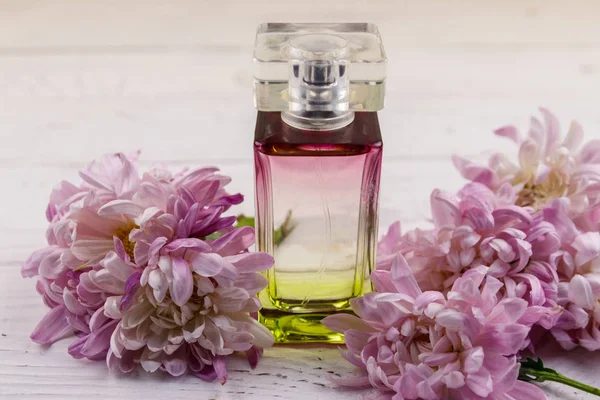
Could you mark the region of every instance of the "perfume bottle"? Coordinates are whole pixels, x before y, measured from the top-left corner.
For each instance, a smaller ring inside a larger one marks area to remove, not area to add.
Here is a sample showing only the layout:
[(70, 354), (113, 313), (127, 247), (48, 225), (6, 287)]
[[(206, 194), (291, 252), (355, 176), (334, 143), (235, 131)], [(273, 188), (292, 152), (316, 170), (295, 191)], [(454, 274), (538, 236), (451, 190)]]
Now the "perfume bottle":
[(368, 23), (314, 24), (266, 23), (258, 27), (254, 55), (255, 104), (258, 110), (254, 147), (256, 190), (256, 225), (258, 249), (273, 255), (276, 264), (265, 273), (269, 285), (258, 295), (264, 307), (259, 314), (260, 321), (272, 331), (277, 341), (286, 343), (315, 342), (343, 343), (343, 336), (324, 327), (320, 320), (333, 313), (350, 312), (350, 300), (372, 289), (369, 276), (375, 265), (378, 223), (378, 197), (382, 150), (382, 140), (376, 111), (383, 108), (386, 59), (377, 27)]

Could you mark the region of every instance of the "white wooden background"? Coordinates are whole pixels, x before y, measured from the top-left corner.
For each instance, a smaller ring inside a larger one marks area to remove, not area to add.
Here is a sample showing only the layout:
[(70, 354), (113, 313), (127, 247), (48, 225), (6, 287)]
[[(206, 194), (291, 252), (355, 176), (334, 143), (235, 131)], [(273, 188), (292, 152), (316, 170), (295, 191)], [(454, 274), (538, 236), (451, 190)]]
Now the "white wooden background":
[[(105, 152), (142, 150), (143, 167), (162, 160), (172, 166), (215, 164), (234, 177), (232, 188), (248, 195), (242, 211), (252, 213), (252, 171), (251, 146), (255, 113), (252, 106), (251, 52), (256, 24), (267, 21), (370, 21), (379, 24), (389, 56), (388, 104), (381, 114), (385, 145), (381, 202), (381, 227), (400, 218), (407, 228), (421, 223), (427, 215), (429, 192), (435, 187), (456, 190), (462, 181), (448, 159), (455, 152), (485, 160), (488, 149), (512, 149), (509, 144), (492, 137), (491, 129), (508, 122), (523, 126), (539, 104), (555, 110), (566, 126), (571, 117), (583, 123), (588, 138), (600, 138), (600, 3), (593, 1), (441, 1), (301, 1), (87, 0), (0, 0), (0, 397), (24, 399), (134, 398), (207, 399), (357, 399), (361, 395), (337, 389), (324, 378), (327, 371), (346, 375), (352, 371), (332, 347), (279, 347), (267, 350), (259, 368), (251, 372), (243, 360), (230, 362), (230, 379), (224, 387), (188, 377), (173, 379), (163, 375), (119, 377), (108, 375), (103, 364), (74, 360), (66, 352), (68, 339), (46, 349), (28, 341), (28, 335), (46, 311), (34, 289), (34, 281), (20, 279), (19, 266), (31, 251), (44, 245), (45, 205), (52, 186), (62, 178), (76, 178), (76, 170)], [(565, 354), (550, 347), (543, 351), (548, 365), (589, 383), (600, 385), (596, 371), (600, 355), (581, 352)], [(544, 385), (552, 399), (584, 399), (582, 394), (553, 385)]]

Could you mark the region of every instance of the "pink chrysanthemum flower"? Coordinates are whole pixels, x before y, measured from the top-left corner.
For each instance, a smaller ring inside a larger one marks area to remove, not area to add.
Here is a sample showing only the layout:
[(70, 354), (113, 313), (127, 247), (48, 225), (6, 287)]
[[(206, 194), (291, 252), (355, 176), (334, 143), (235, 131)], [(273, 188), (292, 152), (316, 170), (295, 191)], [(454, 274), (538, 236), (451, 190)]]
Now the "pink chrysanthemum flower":
[(212, 380), (216, 375), (223, 384), (226, 380), (226, 373), (224, 357), (236, 351), (247, 352), (254, 367), (256, 349), (271, 346), (273, 342), (272, 334), (249, 314), (261, 309), (256, 294), (266, 286), (266, 279), (259, 272), (272, 266), (272, 258), (264, 253), (247, 253), (247, 246), (254, 241), (254, 234), (251, 228), (245, 227), (231, 231), (220, 238), (208, 243), (198, 239), (177, 239), (157, 250), (156, 266), (147, 266), (141, 276), (133, 297), (123, 306), (126, 295), (107, 299), (105, 314), (120, 321), (112, 337), (109, 365), (116, 364), (125, 372), (130, 367), (132, 358), (141, 364), (144, 369), (152, 373), (160, 367), (177, 376), (185, 373), (188, 369), (199, 377)]
[(502, 297), (516, 297), (525, 299), (530, 306), (524, 318), (529, 324), (538, 323), (549, 329), (555, 322), (560, 311), (556, 301), (558, 277), (554, 268), (548, 260), (560, 247), (559, 235), (551, 224), (538, 217), (532, 217), (529, 209), (512, 205), (507, 201), (512, 190), (505, 186), (502, 190), (506, 195), (500, 197), (481, 183), (469, 183), (456, 196), (436, 189), (432, 194), (431, 203), (434, 226), (432, 230), (413, 230), (401, 236), (399, 226), (394, 224), (380, 243), (378, 269), (388, 269), (395, 254), (400, 253), (406, 257), (420, 286), (425, 290), (435, 290), (446, 294), (457, 280), (467, 271), (482, 265), (489, 267), (487, 274), (500, 280), (503, 284), (498, 293)]
[(553, 256), (552, 262), (557, 269), (560, 280), (558, 287), (557, 303), (565, 310), (550, 331), (554, 337), (562, 347), (568, 350), (581, 346), (591, 351), (600, 350), (600, 232), (581, 232), (576, 225), (568, 216), (568, 199), (562, 198), (551, 202), (543, 211), (544, 218), (554, 224), (561, 236), (562, 249)]
[(358, 316), (340, 314), (326, 318), (323, 323), (334, 331), (344, 333), (348, 351), (342, 353), (345, 358), (367, 372), (363, 378), (342, 379), (339, 383), (352, 386), (373, 386), (385, 392), (378, 398), (399, 399), (545, 399), (543, 392), (534, 385), (517, 380), (519, 367), (515, 355), (523, 347), (530, 328), (519, 321), (527, 309), (527, 302), (519, 298), (508, 298), (498, 301), (497, 294), (503, 283), (486, 273), (486, 268), (481, 266), (468, 271), (454, 282), (452, 289), (446, 296), (437, 291), (422, 292), (405, 260), (399, 254), (394, 258), (390, 271), (379, 270), (372, 273), (377, 292), (352, 301), (352, 307)]
[(582, 145), (583, 141), (583, 129), (576, 121), (572, 122), (565, 138), (561, 140), (559, 123), (556, 117), (546, 109), (541, 108), (544, 124), (532, 116), (528, 135), (524, 138), (515, 126), (505, 126), (494, 131), (497, 135), (509, 138), (519, 146), (518, 157), (518, 164), (514, 164), (504, 154), (495, 154), (491, 157), (487, 166), (475, 163), (458, 156), (453, 157), (454, 163), (464, 177), (472, 181), (482, 183), (497, 192), (505, 182), (513, 186), (517, 194), (514, 204), (541, 209), (553, 199), (565, 197), (569, 199), (569, 216), (585, 231), (598, 231), (600, 223), (600, 141), (594, 140)]
[[(449, 284), (466, 270), (481, 264), (490, 266), (489, 274), (501, 280), (505, 285), (500, 294), (525, 298), (531, 306), (527, 319), (534, 321), (539, 317), (538, 324), (551, 331), (562, 346), (569, 349), (579, 345), (593, 350), (600, 347), (600, 333), (596, 308), (600, 296), (598, 262), (599, 254), (596, 236), (600, 227), (600, 141), (596, 140), (583, 144), (583, 130), (577, 122), (573, 122), (565, 138), (561, 140), (558, 120), (547, 109), (541, 109), (543, 123), (532, 117), (529, 133), (524, 138), (514, 126), (504, 126), (494, 133), (509, 138), (519, 145), (518, 164), (514, 164), (501, 154), (492, 155), (487, 167), (456, 156), (452, 159), (462, 175), (474, 184), (487, 187), (489, 191), (484, 197), (488, 199), (475, 213), (465, 213), (464, 188), (456, 200), (451, 195), (435, 192), (432, 197), (432, 211), (435, 228), (429, 231), (415, 230), (402, 236), (398, 225), (392, 227), (380, 244), (379, 268), (385, 268), (396, 251), (404, 254), (409, 260), (421, 285), (426, 289), (447, 290)], [(494, 214), (518, 207), (530, 213), (530, 221), (506, 225), (497, 223)], [(493, 229), (479, 230), (486, 221), (493, 221)]]
[[(85, 230), (85, 226), (79, 226), (74, 217), (88, 211), (92, 214), (102, 203), (99, 199), (113, 199), (117, 196), (115, 191), (128, 191), (132, 188), (116, 177), (126, 175), (133, 170), (137, 174), (131, 160), (121, 154), (105, 156), (99, 165), (92, 163), (89, 170), (79, 172), (84, 177), (91, 172), (98, 180), (108, 183), (99, 189), (91, 186), (85, 181), (79, 187), (63, 180), (53, 189), (46, 212), (46, 216), (50, 224), (46, 233), (48, 247), (35, 251), (24, 264), (21, 272), (24, 277), (37, 277), (37, 290), (43, 297), (45, 304), (52, 309), (40, 322), (31, 335), (32, 340), (41, 344), (49, 344), (73, 334), (90, 335), (89, 325), (94, 314), (102, 307), (107, 296), (115, 293), (96, 286), (91, 277), (101, 265), (87, 265), (74, 254), (74, 237)], [(88, 358), (101, 358), (101, 353), (91, 352)]]
[(173, 174), (159, 165), (140, 177), (133, 160), (121, 154), (107, 156), (79, 173), (84, 182), (80, 187), (64, 182), (53, 191), (47, 213), (51, 225), (47, 234), (49, 246), (32, 254), (23, 267), (23, 276), (38, 276), (38, 290), (51, 310), (33, 332), (32, 339), (40, 343), (48, 344), (75, 333), (79, 337), (68, 349), (74, 358), (106, 359), (109, 365), (127, 373), (140, 364), (148, 371), (163, 370), (177, 376), (189, 370), (201, 378), (226, 380), (224, 357), (236, 351), (246, 352), (254, 368), (264, 347), (272, 345), (271, 333), (249, 315), (261, 307), (256, 295), (267, 283), (259, 272), (272, 266), (272, 258), (266, 254), (247, 252), (255, 239), (251, 228), (234, 228), (235, 216), (223, 216), (226, 210), (244, 200), (240, 194), (230, 195), (223, 188), (231, 179), (217, 174), (217, 168), (206, 168)]

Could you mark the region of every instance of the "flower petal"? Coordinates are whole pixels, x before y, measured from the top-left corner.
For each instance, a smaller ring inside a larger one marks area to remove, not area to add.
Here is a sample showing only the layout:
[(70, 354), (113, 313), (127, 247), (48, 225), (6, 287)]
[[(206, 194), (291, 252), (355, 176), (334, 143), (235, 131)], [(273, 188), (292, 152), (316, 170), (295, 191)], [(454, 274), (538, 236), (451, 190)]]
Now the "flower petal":
[(112, 238), (108, 239), (86, 239), (76, 240), (71, 247), (71, 251), (76, 258), (85, 262), (94, 262), (102, 260), (107, 253), (114, 250), (114, 242)]
[(247, 253), (243, 253), (238, 255), (228, 256), (224, 259), (232, 264), (241, 272), (254, 272), (263, 271), (273, 266), (274, 262), (273, 257), (268, 254), (261, 252), (251, 252)]
[(173, 269), (173, 280), (170, 287), (170, 292), (174, 303), (180, 306), (182, 306), (186, 304), (190, 298), (193, 292), (193, 279), (191, 270), (189, 265), (185, 260), (180, 257), (173, 257), (173, 261), (172, 265)]
[(222, 356), (216, 356), (213, 360), (213, 364), (217, 377), (222, 385), (226, 383), (227, 379), (227, 370), (225, 362), (225, 358)]
[(101, 269), (99, 270), (92, 270), (87, 273), (90, 280), (94, 285), (102, 291), (112, 294), (120, 294), (124, 293), (125, 287), (125, 282), (121, 281), (111, 274), (109, 270), (105, 269)]
[(580, 162), (583, 163), (597, 164), (600, 163), (600, 140), (591, 140), (585, 144), (581, 151), (580, 156)]
[(458, 371), (454, 371), (444, 376), (442, 380), (446, 386), (450, 389), (457, 389), (463, 387), (465, 384), (465, 378), (463, 374)]
[(435, 189), (430, 196), (431, 209), (433, 220), (436, 226), (436, 227), (451, 226), (457, 226), (460, 218), (460, 211), (458, 205), (458, 201), (455, 195)]
[(515, 354), (524, 347), (525, 340), (529, 334), (530, 328), (524, 325), (514, 323), (510, 324), (488, 324), (483, 327), (477, 339), (477, 344), (482, 346), (487, 350), (509, 356)]
[(551, 329), (551, 333), (554, 338), (562, 348), (568, 351), (572, 350), (577, 348), (577, 343), (575, 339), (565, 331), (562, 329), (556, 328)]
[(120, 302), (119, 306), (120, 310), (127, 310), (131, 305), (134, 299), (135, 295), (137, 291), (140, 286), (140, 280), (142, 273), (140, 272), (134, 272), (127, 280), (125, 286), (125, 293)]
[(512, 323), (518, 320), (525, 312), (528, 306), (527, 302), (520, 298), (505, 298), (496, 305), (486, 317), (486, 323)]
[(212, 277), (218, 275), (222, 271), (225, 266), (226, 261), (219, 254), (213, 253), (206, 253), (194, 252), (188, 259), (189, 264), (193, 271), (202, 276), (207, 277)]
[(501, 260), (508, 263), (515, 261), (516, 254), (511, 245), (505, 241), (501, 239), (496, 238), (489, 241), (489, 246), (493, 248), (496, 251), (499, 258)]
[(583, 129), (581, 125), (576, 121), (572, 121), (568, 132), (562, 144), (565, 147), (571, 152), (576, 151), (581, 145), (583, 141), (584, 137)]
[[(391, 272), (388, 270), (377, 269), (372, 271), (370, 276), (375, 292), (395, 292), (396, 290), (391, 278)], [(391, 263), (395, 258), (395, 256), (391, 256), (392, 258)], [(378, 268), (382, 267), (378, 264)], [(378, 257), (379, 261), (382, 259)]]
[(477, 395), (486, 398), (493, 390), (493, 381), (491, 376), (487, 369), (481, 368), (475, 373), (470, 374), (467, 376), (466, 383), (467, 387)]
[(465, 325), (465, 315), (457, 311), (449, 309), (447, 309), (440, 312), (436, 315), (436, 322), (442, 326), (453, 331), (459, 331), (463, 329)]
[(215, 380), (217, 378), (217, 374), (213, 366), (214, 365), (206, 365), (202, 370), (198, 371), (194, 371), (194, 375), (199, 378), (205, 381), (211, 382)]
[(422, 293), (420, 288), (414, 276), (412, 271), (405, 258), (399, 253), (398, 253), (392, 262), (391, 273), (392, 282), (399, 293), (405, 294), (414, 298), (415, 298)]
[(197, 203), (202, 207), (207, 205), (214, 200), (220, 187), (220, 181), (206, 181), (207, 186), (206, 186), (200, 190), (196, 185), (196, 187), (192, 186), (191, 189), (194, 193)]
[(518, 130), (515, 126), (504, 126), (494, 130), (494, 134), (495, 134), (502, 137), (506, 137), (510, 139), (517, 144), (519, 144), (522, 140), (521, 136)]
[(111, 296), (106, 299), (104, 307), (104, 313), (108, 318), (120, 320), (122, 317), (121, 309), (120, 305), (122, 296)]
[(509, 395), (513, 399), (541, 400), (546, 400), (547, 398), (543, 390), (539, 387), (531, 383), (521, 381), (517, 380), (514, 385), (512, 389), (505, 394)]
[(540, 151), (537, 149), (540, 144), (528, 137), (521, 145), (519, 152), (519, 163), (522, 169), (533, 174), (537, 166), (538, 161), (540, 157)]
[(24, 278), (28, 277), (32, 277), (38, 275), (39, 271), (40, 263), (50, 254), (55, 251), (55, 247), (48, 247), (37, 250), (31, 254), (25, 262), (21, 270), (21, 273)]
[(359, 353), (363, 353), (367, 351), (366, 346), (371, 335), (371, 333), (354, 330), (351, 329), (344, 332), (344, 337), (345, 343), (347, 347), (350, 352)]
[(217, 200), (211, 203), (211, 206), (226, 206), (226, 207), (239, 204), (243, 202), (244, 198), (243, 194), (238, 193), (237, 194), (229, 195), (221, 197)]
[(378, 257), (381, 257), (383, 255), (389, 255), (395, 252), (394, 250), (399, 243), (401, 238), (401, 225), (398, 220), (390, 225), (387, 232), (381, 239), (378, 244)]
[(572, 279), (569, 284), (569, 300), (581, 307), (588, 310), (593, 310), (596, 302), (590, 283), (581, 275), (577, 274)]
[(170, 375), (175, 376), (181, 376), (187, 372), (187, 361), (186, 346), (180, 346), (175, 352), (170, 355), (163, 358), (163, 365), (165, 369)]
[(471, 222), (474, 228), (478, 231), (490, 229), (494, 226), (494, 219), (492, 213), (489, 212), (481, 208), (477, 208), (473, 207), (466, 210), (463, 213), (464, 218)]
[(61, 261), (61, 256), (65, 249), (56, 248), (44, 256), (39, 265), (39, 269), (38, 273), (43, 277), (49, 279), (55, 279), (59, 277), (67, 268)]
[[(158, 257), (160, 251), (167, 242), (169, 240), (165, 237), (161, 236), (153, 240), (148, 249), (147, 254), (147, 261), (150, 262), (155, 262), (156, 260), (157, 255)], [(138, 258), (136, 255), (136, 260), (137, 262)], [(137, 244), (136, 247), (137, 249)]]
[(528, 284), (529, 288), (528, 292), (529, 294), (529, 301), (531, 305), (536, 306), (543, 306), (546, 302), (546, 297), (542, 286), (540, 280), (536, 276), (526, 273), (521, 273), (520, 278)]
[(250, 365), (252, 369), (255, 369), (263, 353), (263, 349), (259, 347), (255, 346), (252, 346), (249, 350), (245, 351)]
[(571, 245), (576, 250), (575, 259), (575, 265), (579, 267), (594, 259), (598, 258), (600, 255), (600, 232), (588, 232), (576, 236)]
[(478, 182), (491, 187), (495, 182), (496, 175), (494, 171), (485, 165), (477, 164), (457, 155), (453, 155), (452, 158), (453, 163), (456, 168), (464, 178), (474, 182)]
[(455, 361), (457, 357), (457, 353), (453, 352), (447, 353), (440, 353), (428, 355), (427, 357), (423, 357), (423, 362), (427, 365), (431, 367), (435, 367), (442, 366), (446, 365)]
[(558, 145), (558, 142), (560, 134), (560, 125), (558, 120), (555, 115), (551, 113), (548, 109), (544, 108), (540, 108), (540, 112), (541, 112), (545, 122), (546, 142), (545, 154), (550, 155)]
[(506, 206), (501, 208), (500, 208), (493, 211), (492, 214), (497, 223), (503, 224), (509, 221), (514, 220), (519, 220), (522, 222), (530, 223), (532, 219), (531, 215), (525, 208), (517, 206)]
[(350, 314), (342, 313), (334, 314), (327, 317), (322, 320), (322, 324), (329, 329), (335, 332), (343, 333), (350, 329), (362, 332), (373, 332), (376, 330), (369, 325), (362, 319)]
[(185, 238), (181, 239), (177, 239), (173, 241), (164, 247), (164, 250), (168, 252), (174, 252), (180, 249), (189, 249), (198, 251), (202, 251), (202, 252), (211, 250), (211, 246), (202, 240), (195, 238)]
[(274, 342), (274, 338), (272, 334), (266, 327), (256, 320), (252, 318), (248, 318), (249, 325), (248, 332), (254, 336), (253, 344), (261, 348), (267, 348), (272, 346)]
[(98, 215), (127, 215), (132, 217), (136, 217), (140, 215), (144, 212), (144, 207), (137, 204), (132, 201), (119, 199), (111, 201), (102, 206), (98, 211)]
[(218, 253), (223, 256), (228, 256), (237, 254), (247, 249), (255, 242), (255, 236), (254, 229), (246, 226), (246, 227), (237, 228), (215, 240), (211, 244), (214, 252)]
[(92, 360), (103, 359), (106, 355), (110, 347), (110, 338), (119, 321), (114, 320), (110, 320), (98, 329), (91, 332), (88, 339), (81, 349), (81, 355)]
[(463, 358), (463, 369), (465, 373), (470, 374), (475, 373), (480, 370), (483, 364), (484, 358), (484, 352), (482, 347), (476, 347), (466, 351), (461, 354), (461, 358)]
[(70, 312), (76, 315), (87, 315), (87, 309), (81, 304), (70, 290), (64, 288), (63, 293), (63, 300), (66, 307)]
[(112, 276), (123, 282), (125, 282), (128, 278), (134, 271), (134, 269), (131, 264), (124, 262), (122, 258), (115, 252), (111, 250), (101, 262), (100, 264), (109, 271)]
[(35, 328), (30, 337), (35, 343), (46, 345), (51, 344), (74, 333), (73, 328), (68, 323), (66, 318), (68, 311), (64, 305), (61, 305), (50, 310), (42, 319)]
[[(151, 304), (143, 302), (145, 303), (137, 303), (132, 305), (123, 316), (121, 324), (123, 328), (128, 329), (137, 327), (153, 314), (155, 311), (154, 307)], [(116, 352), (114, 346), (112, 350)]]
[(158, 370), (160, 367), (162, 363), (161, 361), (151, 357), (154, 355), (150, 353), (152, 353), (152, 352), (146, 348), (143, 353), (140, 359), (140, 364), (145, 371), (148, 372), (152, 373)]
[(568, 208), (561, 200), (556, 200), (549, 203), (543, 210), (544, 221), (550, 222), (555, 229), (563, 243), (569, 243), (574, 239), (578, 232), (577, 228), (572, 219), (567, 216)]

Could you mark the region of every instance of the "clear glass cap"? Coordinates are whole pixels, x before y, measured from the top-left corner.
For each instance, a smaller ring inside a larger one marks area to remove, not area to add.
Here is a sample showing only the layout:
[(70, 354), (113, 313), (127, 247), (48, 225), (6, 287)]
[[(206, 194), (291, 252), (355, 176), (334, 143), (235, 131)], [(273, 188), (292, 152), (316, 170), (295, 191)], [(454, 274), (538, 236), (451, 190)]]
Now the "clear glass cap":
[(258, 26), (254, 52), (254, 76), (255, 106), (262, 111), (319, 112), (341, 113), (351, 111), (376, 111), (383, 108), (384, 101), (386, 70), (386, 58), (380, 35), (376, 26), (368, 23), (346, 23), (336, 24), (314, 23), (265, 23)]

